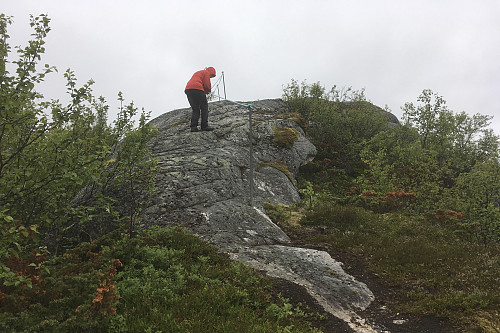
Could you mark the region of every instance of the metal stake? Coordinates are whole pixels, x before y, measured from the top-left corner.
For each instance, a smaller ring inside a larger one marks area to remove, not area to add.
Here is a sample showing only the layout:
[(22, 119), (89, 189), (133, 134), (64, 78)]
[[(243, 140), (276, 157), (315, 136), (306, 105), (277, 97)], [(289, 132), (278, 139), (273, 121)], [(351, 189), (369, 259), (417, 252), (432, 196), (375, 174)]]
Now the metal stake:
[(226, 93), (225, 80), (224, 71), (222, 71), (222, 78), (224, 94), (224, 99), (226, 99)]
[(252, 105), (248, 105), (249, 111), (249, 153), (250, 165), (249, 176), (250, 198), (250, 206), (253, 207), (254, 205), (254, 196), (253, 192), (254, 184), (253, 173), (254, 169), (253, 162), (253, 139), (252, 118), (252, 109), (253, 109)]

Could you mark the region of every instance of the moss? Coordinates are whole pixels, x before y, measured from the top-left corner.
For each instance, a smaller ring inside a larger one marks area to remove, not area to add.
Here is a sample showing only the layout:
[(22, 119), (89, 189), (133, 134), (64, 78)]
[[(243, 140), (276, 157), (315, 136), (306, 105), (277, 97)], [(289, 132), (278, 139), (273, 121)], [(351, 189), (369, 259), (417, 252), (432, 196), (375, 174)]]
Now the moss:
[(496, 315), (492, 310), (491, 312), (481, 311), (470, 321), (472, 321), (471, 326), (479, 331), (490, 333), (494, 333), (499, 332), (500, 326), (500, 316), (497, 312)]
[(172, 123), (170, 127), (171, 127), (171, 128), (176, 126), (178, 125), (182, 125), (187, 123), (191, 120), (187, 118), (183, 119), (183, 120)]
[(287, 206), (281, 203), (275, 204), (274, 204), (270, 202), (264, 202), (263, 206), (266, 213), (272, 221), (278, 224), (280, 224), (286, 221), (288, 217), (289, 213), (289, 210)]
[(286, 127), (273, 127), (273, 142), (282, 147), (284, 147), (290, 149), (298, 138), (300, 137), (300, 133), (296, 130), (292, 128)]
[(267, 115), (272, 114), (277, 112), (278, 111), (273, 109), (269, 110), (266, 110), (258, 109), (253, 112), (254, 114), (258, 114)]
[(281, 226), (284, 226), (296, 228), (300, 228), (301, 226), (299, 222), (304, 218), (304, 210), (293, 206), (287, 206), (282, 203), (278, 203), (264, 202), (263, 206), (266, 213), (272, 221)]
[(280, 119), (291, 120), (298, 124), (302, 129), (306, 130), (307, 126), (307, 121), (301, 114), (297, 112), (294, 112), (290, 113), (286, 113), (277, 115), (272, 118), (275, 119)]
[(285, 174), (292, 183), (293, 184), (295, 184), (292, 176), (287, 166), (284, 162), (280, 161), (276, 161), (266, 162), (261, 161), (259, 164), (258, 168), (267, 167), (272, 167), (280, 171)]

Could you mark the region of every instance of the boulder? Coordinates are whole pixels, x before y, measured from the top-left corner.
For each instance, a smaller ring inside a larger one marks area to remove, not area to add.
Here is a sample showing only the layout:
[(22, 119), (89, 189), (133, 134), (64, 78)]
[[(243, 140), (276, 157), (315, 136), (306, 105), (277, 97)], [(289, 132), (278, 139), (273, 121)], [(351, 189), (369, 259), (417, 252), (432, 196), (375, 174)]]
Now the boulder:
[[(156, 180), (156, 194), (150, 205), (143, 213), (143, 226), (182, 224), (196, 234), (217, 246), (236, 260), (240, 260), (271, 276), (286, 279), (305, 287), (308, 291), (327, 311), (344, 320), (357, 332), (371, 331), (370, 327), (362, 322), (355, 312), (365, 309), (375, 297), (365, 285), (344, 272), (342, 265), (325, 252), (293, 247), (288, 236), (267, 216), (263, 207), (264, 202), (280, 203), (289, 205), (300, 201), (295, 178), (300, 166), (312, 160), (317, 150), (306, 137), (303, 130), (290, 114), (290, 110), (284, 102), (278, 99), (244, 103), (225, 101), (209, 103), (209, 124), (216, 129), (210, 132), (189, 132), (189, 125), (191, 110), (187, 108), (168, 112), (151, 121), (159, 130), (159, 135), (150, 142), (150, 148), (157, 159), (159, 171)], [(276, 140), (277, 129), (291, 132), (286, 143)], [(249, 112), (252, 112), (252, 142), (250, 142)], [(249, 189), (253, 183), (253, 197)]]

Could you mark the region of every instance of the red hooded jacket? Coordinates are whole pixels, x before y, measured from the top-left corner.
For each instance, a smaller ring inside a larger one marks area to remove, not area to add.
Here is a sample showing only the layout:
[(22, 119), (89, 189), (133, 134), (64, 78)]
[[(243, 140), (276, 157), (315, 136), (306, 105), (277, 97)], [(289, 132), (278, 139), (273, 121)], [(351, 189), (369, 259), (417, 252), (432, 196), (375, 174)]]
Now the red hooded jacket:
[(210, 78), (215, 77), (216, 73), (215, 69), (212, 67), (207, 67), (206, 69), (195, 72), (191, 78), (186, 85), (185, 90), (190, 89), (194, 89), (204, 91), (208, 95), (211, 91), (211, 85)]

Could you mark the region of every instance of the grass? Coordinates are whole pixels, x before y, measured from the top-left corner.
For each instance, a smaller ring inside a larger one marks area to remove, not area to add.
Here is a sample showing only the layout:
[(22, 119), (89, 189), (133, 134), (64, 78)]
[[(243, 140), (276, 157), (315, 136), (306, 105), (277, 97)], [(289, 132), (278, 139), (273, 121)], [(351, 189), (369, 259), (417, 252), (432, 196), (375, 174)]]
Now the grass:
[(272, 282), (247, 266), (230, 260), (227, 256), (218, 253), (215, 247), (178, 228), (154, 228), (139, 237), (131, 239), (118, 233), (111, 234), (93, 243), (84, 243), (65, 255), (50, 259), (46, 265), (52, 274), (41, 274), (32, 288), (1, 287), (0, 331), (90, 332), (317, 332), (305, 318), (309, 315), (298, 309), (293, 309), (286, 299), (281, 298), (273, 293)]
[(272, 118), (277, 119), (286, 119), (291, 120), (295, 122), (304, 130), (307, 128), (307, 120), (299, 114), (301, 113), (295, 112), (291, 112), (293, 113), (285, 113), (277, 115), (274, 117)]
[(259, 164), (258, 168), (266, 167), (270, 167), (274, 168), (278, 170), (287, 176), (291, 183), (295, 185), (295, 182), (290, 171), (287, 166), (284, 162), (277, 160), (279, 161), (272, 161), (268, 162), (260, 161)]
[[(327, 202), (321, 202), (307, 212), (300, 223), (302, 228), (320, 228), (322, 233), (313, 233), (309, 241), (328, 245), (355, 254), (364, 261), (371, 272), (380, 277), (384, 284), (398, 290), (398, 297), (392, 301), (391, 307), (397, 312), (421, 315), (432, 315), (448, 318), (468, 332), (500, 332), (500, 248), (499, 244), (480, 244), (458, 238), (451, 230), (422, 218), (406, 216), (398, 213), (378, 214), (358, 207), (337, 205)], [(292, 214), (283, 214), (283, 208), (276, 206), (274, 210), (268, 206), (267, 210), (282, 220)]]
[(171, 127), (171, 128), (179, 125), (183, 125), (188, 123), (190, 122), (190, 118), (185, 118), (181, 120), (176, 122), (172, 123), (170, 127)]
[(277, 144), (279, 146), (290, 149), (298, 138), (300, 137), (300, 132), (292, 128), (288, 127), (273, 127), (273, 142)]

